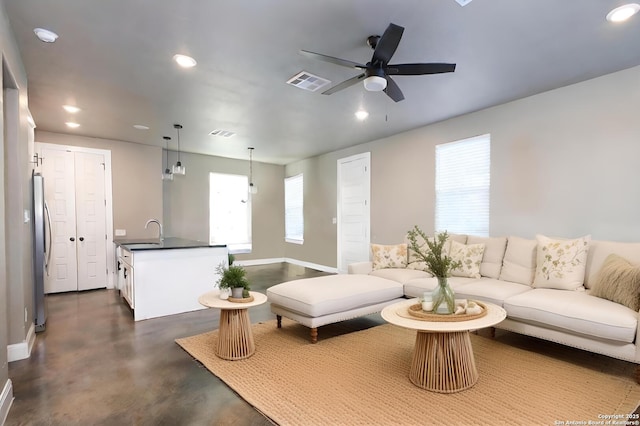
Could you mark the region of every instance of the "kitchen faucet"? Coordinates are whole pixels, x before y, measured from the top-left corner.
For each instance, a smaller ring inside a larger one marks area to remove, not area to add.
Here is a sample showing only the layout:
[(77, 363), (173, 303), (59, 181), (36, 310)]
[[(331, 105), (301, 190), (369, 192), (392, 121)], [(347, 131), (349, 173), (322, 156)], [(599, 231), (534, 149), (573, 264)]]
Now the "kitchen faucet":
[(155, 223), (158, 225), (159, 229), (159, 240), (162, 241), (164, 240), (163, 229), (162, 224), (156, 219), (151, 219), (147, 221), (145, 225), (145, 229), (147, 229), (149, 224), (151, 223)]

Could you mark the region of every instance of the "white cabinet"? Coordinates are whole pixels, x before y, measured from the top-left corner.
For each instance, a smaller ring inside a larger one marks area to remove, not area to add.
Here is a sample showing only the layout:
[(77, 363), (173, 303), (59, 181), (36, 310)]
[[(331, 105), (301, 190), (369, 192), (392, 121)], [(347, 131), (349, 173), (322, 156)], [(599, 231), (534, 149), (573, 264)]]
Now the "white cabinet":
[(193, 311), (205, 308), (198, 301), (199, 296), (214, 289), (218, 276), (215, 268), (221, 263), (226, 263), (228, 259), (228, 251), (226, 247), (161, 248), (157, 249), (127, 250), (121, 245), (120, 258), (119, 285), (122, 296), (133, 309), (135, 321)]
[(133, 256), (132, 252), (121, 247), (119, 248), (118, 272), (118, 284), (121, 295), (127, 302), (132, 309), (135, 309), (134, 275), (133, 260)]

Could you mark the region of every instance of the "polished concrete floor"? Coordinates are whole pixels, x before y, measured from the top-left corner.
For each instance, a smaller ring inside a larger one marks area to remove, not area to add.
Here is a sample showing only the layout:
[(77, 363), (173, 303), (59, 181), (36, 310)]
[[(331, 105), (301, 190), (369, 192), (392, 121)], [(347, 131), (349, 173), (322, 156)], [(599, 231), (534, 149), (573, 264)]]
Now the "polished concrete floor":
[[(9, 368), (15, 398), (5, 425), (115, 425), (271, 425), (270, 421), (254, 409), (216, 377), (194, 360), (173, 341), (177, 338), (193, 335), (219, 328), (219, 310), (206, 310), (137, 322), (133, 321), (132, 313), (113, 289), (48, 296), (49, 312), (46, 331), (38, 334), (30, 359), (10, 363)], [(595, 354), (585, 354), (580, 350), (497, 329), (496, 339), (529, 350), (560, 358), (568, 362), (579, 359), (580, 365), (617, 375), (634, 376), (634, 364)], [(246, 267), (253, 289), (264, 293), (268, 287), (289, 280), (326, 275), (322, 272), (288, 264)], [(320, 328), (319, 339), (328, 338), (334, 335), (374, 326), (384, 322), (378, 314)], [(253, 323), (275, 319), (267, 303), (249, 310)], [(491, 333), (486, 329), (479, 332), (487, 336)]]
[[(137, 322), (133, 321), (132, 313), (114, 290), (98, 290), (48, 296), (48, 316), (46, 331), (39, 333), (29, 359), (10, 363), (9, 372), (15, 398), (5, 425), (267, 425), (271, 423), (179, 347), (173, 340), (218, 328), (219, 310), (206, 310)], [(287, 263), (246, 267), (253, 289), (264, 293), (267, 288), (280, 282), (327, 274)], [(250, 316), (253, 323), (273, 319), (268, 303), (250, 309)]]

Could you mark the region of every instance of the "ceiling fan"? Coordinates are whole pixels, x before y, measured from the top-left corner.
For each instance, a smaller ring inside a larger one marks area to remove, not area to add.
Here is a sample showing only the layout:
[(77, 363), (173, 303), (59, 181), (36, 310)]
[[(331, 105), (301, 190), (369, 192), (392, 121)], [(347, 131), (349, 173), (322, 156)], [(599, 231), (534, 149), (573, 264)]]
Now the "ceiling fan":
[(383, 91), (396, 102), (403, 100), (404, 96), (402, 92), (391, 76), (396, 75), (421, 75), (454, 72), (457, 64), (436, 63), (388, 64), (394, 54), (402, 37), (404, 28), (391, 23), (381, 36), (369, 36), (366, 43), (374, 50), (372, 58), (366, 65), (351, 61), (304, 50), (299, 51), (305, 56), (347, 67), (365, 71), (363, 73), (347, 80), (321, 93), (328, 95), (349, 87), (363, 80), (365, 89), (369, 91)]

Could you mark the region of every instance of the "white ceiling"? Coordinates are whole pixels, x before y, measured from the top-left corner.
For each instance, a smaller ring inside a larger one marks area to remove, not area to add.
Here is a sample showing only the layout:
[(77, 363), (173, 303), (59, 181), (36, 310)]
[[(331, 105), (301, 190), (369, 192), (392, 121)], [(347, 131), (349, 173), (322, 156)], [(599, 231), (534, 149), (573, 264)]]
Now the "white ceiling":
[[(172, 136), (175, 149), (176, 133), (172, 124), (182, 123), (181, 142), (183, 151), (246, 159), (248, 146), (255, 147), (254, 160), (282, 164), (347, 147), (630, 67), (640, 65), (640, 15), (623, 24), (609, 24), (604, 18), (609, 10), (626, 2), (617, 0), (474, 0), (463, 8), (453, 0), (329, 0), (314, 2), (281, 0), (3, 0), (28, 74), (29, 107), (39, 130), (73, 134), (164, 146), (163, 135)], [(383, 93), (366, 92), (360, 84), (329, 96), (304, 91), (284, 83), (302, 69), (330, 80), (335, 85), (359, 72), (299, 55), (301, 48), (366, 64), (373, 52), (365, 43), (366, 36), (383, 33), (390, 22), (405, 27), (404, 35), (391, 62), (457, 62), (456, 73), (434, 75), (394, 77), (406, 99), (396, 104)], [(33, 32), (35, 26), (53, 30), (61, 36), (53, 45), (38, 41)], [(193, 56), (199, 63), (194, 69), (180, 69), (171, 59), (176, 52)], [(212, 137), (207, 133), (219, 128), (238, 133), (230, 139)], [(64, 104), (75, 104), (83, 110), (73, 118), (60, 107)], [(353, 113), (362, 106), (371, 113), (365, 122), (356, 121)], [(73, 131), (64, 125), (71, 119), (82, 125)], [(146, 124), (151, 130), (134, 130), (133, 124)]]

